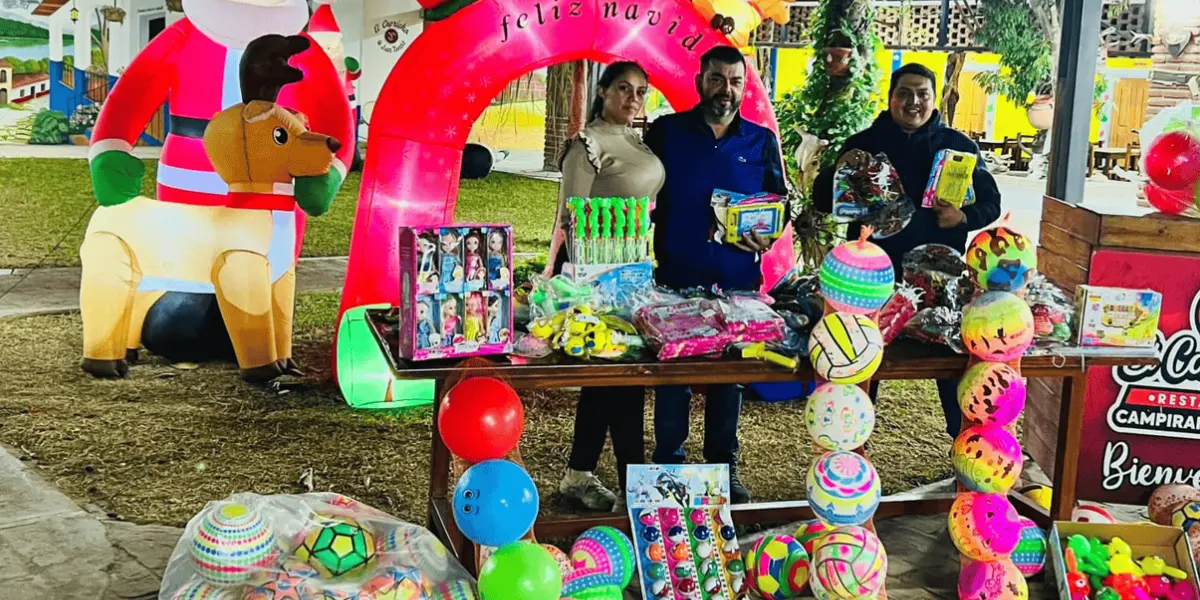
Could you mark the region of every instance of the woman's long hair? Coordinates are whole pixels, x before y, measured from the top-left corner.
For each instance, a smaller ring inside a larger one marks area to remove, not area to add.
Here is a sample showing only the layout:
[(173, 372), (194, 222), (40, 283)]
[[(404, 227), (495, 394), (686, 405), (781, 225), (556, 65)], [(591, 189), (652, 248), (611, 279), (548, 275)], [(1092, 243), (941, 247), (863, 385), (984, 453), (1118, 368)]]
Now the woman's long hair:
[[(610, 64), (606, 67), (601, 76), (598, 83), (598, 87), (607, 90), (618, 79), (626, 73), (630, 71), (636, 71), (640, 73), (648, 79), (648, 75), (644, 69), (634, 61), (621, 61)], [(597, 94), (593, 101), (589, 115), (589, 121), (602, 117), (604, 104), (604, 98)]]

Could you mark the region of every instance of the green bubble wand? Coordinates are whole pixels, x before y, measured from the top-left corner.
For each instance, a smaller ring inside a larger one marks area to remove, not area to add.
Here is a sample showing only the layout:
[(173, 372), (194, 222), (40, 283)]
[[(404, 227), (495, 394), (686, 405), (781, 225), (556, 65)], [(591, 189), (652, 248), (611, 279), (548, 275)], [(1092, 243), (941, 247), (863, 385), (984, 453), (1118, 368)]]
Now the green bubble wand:
[(651, 206), (651, 202), (649, 197), (643, 197), (638, 201), (639, 217), (639, 226), (641, 239), (638, 247), (640, 256), (637, 260), (644, 260), (648, 258), (649, 254), (648, 246), (650, 238), (651, 220), (650, 222)]
[(589, 209), (588, 224), (589, 229), (588, 234), (590, 246), (589, 253), (589, 264), (595, 264), (600, 261), (599, 252), (599, 220), (600, 216), (599, 203), (597, 198), (588, 198)]
[(614, 198), (599, 198), (597, 201), (601, 214), (600, 218), (601, 234), (601, 255), (600, 262), (604, 264), (608, 264), (613, 262), (613, 215), (612, 213)]
[(567, 202), (571, 209), (574, 221), (574, 234), (571, 246), (573, 250), (571, 258), (574, 263), (581, 263), (585, 262), (585, 250), (584, 246), (585, 230), (585, 199), (580, 197), (570, 197)]
[(615, 234), (618, 239), (616, 243), (617, 261), (623, 263), (628, 262), (629, 250), (629, 239), (627, 235), (626, 224), (627, 218), (626, 211), (629, 198), (613, 198), (613, 206), (615, 225)]

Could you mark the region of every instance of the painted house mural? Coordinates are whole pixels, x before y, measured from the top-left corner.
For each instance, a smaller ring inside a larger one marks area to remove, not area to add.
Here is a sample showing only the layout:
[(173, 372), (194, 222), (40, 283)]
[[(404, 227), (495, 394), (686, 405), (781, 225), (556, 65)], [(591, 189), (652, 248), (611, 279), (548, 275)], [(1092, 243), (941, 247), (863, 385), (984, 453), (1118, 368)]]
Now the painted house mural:
[[(22, 0), (6, 0), (0, 3), (0, 143), (25, 143), (29, 138), (37, 112), (49, 107), (50, 82), (49, 65), (50, 44), (49, 25), (47, 18), (33, 15), (32, 10), (38, 3)], [(67, 47), (74, 49), (74, 35), (64, 38)]]

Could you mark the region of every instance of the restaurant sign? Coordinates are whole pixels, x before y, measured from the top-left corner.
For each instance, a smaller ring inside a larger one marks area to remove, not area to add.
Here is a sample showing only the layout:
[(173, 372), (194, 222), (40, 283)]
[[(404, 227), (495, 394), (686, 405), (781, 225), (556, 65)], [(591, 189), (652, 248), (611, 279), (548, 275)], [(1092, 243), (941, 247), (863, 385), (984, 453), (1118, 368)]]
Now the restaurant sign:
[(1200, 256), (1127, 251), (1099, 250), (1093, 256), (1089, 281), (1091, 285), (1156, 290), (1164, 294), (1156, 346), (1159, 364), (1154, 366), (1122, 367), (1096, 367), (1089, 369), (1082, 429), (1078, 487), (1078, 496), (1082, 499), (1143, 505), (1156, 487), (1168, 483), (1184, 483), (1200, 487)]

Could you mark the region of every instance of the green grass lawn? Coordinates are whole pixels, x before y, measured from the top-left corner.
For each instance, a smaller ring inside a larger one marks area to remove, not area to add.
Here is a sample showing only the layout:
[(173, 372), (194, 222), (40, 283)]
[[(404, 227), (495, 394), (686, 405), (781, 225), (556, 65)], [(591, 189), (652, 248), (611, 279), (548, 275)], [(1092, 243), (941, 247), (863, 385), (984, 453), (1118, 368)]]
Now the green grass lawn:
[[(59, 159), (6, 159), (0, 162), (0, 232), (0, 268), (29, 267), (41, 262), (43, 266), (70, 266), (79, 264), (78, 249), (87, 226), (87, 214), (95, 205), (86, 161)], [(516, 226), (518, 252), (543, 252), (548, 249), (557, 193), (557, 184), (495, 172), (484, 180), (462, 181), (455, 221), (509, 223)], [(350, 173), (329, 214), (310, 220), (304, 248), (304, 256), (341, 256), (347, 254), (355, 215), (360, 178), (358, 173)], [(147, 161), (147, 172), (142, 192), (153, 197), (156, 161)]]

